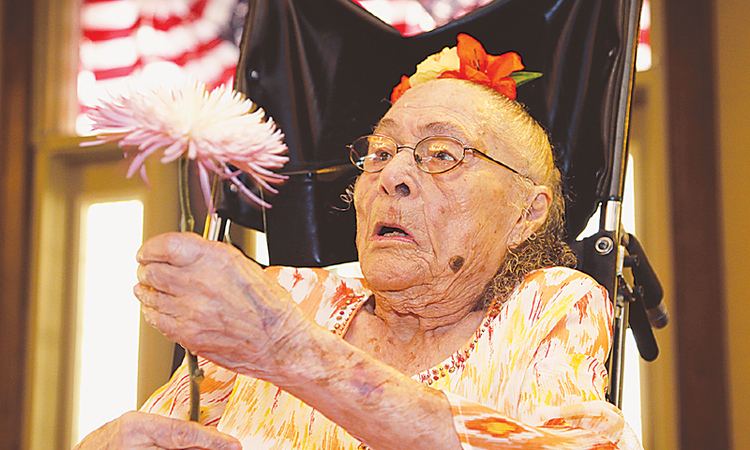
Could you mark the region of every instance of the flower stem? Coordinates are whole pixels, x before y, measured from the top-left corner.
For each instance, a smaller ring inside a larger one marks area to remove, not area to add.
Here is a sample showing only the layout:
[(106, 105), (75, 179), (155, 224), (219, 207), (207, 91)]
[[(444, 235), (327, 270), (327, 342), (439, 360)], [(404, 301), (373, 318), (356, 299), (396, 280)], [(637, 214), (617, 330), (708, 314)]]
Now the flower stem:
[(179, 159), (178, 181), (179, 189), (180, 211), (180, 232), (190, 232), (194, 231), (194, 217), (191, 210), (189, 190), (189, 160), (185, 155)]
[[(185, 155), (179, 159), (178, 178), (180, 209), (180, 232), (192, 232), (194, 229), (194, 219), (190, 205), (189, 190), (189, 160)], [(198, 423), (200, 414), (200, 384), (203, 379), (203, 371), (198, 365), (197, 356), (185, 349), (188, 365), (190, 380), (190, 420)]]

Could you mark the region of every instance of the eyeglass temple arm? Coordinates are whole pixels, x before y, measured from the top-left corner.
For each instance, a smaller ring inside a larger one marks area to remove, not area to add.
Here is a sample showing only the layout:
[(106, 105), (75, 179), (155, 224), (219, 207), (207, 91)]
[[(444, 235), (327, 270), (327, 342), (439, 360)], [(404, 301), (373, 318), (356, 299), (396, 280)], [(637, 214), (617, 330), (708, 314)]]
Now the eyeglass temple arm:
[(470, 150), (475, 153), (509, 170), (512, 172), (525, 178), (530, 178), (508, 165), (497, 160), (493, 158), (481, 151), (475, 148), (470, 147), (466, 147), (465, 150)]

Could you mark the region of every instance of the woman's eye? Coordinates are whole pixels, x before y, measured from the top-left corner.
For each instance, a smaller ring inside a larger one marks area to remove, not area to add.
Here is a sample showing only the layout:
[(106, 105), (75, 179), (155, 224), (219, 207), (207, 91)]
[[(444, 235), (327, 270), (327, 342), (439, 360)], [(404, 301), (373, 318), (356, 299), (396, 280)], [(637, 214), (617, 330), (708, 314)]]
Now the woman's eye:
[(450, 153), (443, 151), (439, 151), (434, 153), (433, 152), (432, 158), (433, 158), (444, 161), (455, 161), (455, 159)]
[(378, 150), (373, 153), (375, 159), (379, 161), (386, 161), (390, 159), (391, 155), (388, 151), (384, 150)]

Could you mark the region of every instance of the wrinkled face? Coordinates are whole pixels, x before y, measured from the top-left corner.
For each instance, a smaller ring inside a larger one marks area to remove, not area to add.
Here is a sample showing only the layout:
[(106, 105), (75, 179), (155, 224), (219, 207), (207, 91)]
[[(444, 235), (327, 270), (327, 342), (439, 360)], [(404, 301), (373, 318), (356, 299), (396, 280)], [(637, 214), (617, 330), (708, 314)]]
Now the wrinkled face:
[[(519, 206), (524, 200), (516, 175), (501, 166), (469, 153), (459, 166), (443, 174), (429, 174), (417, 169), (411, 150), (406, 149), (399, 152), (380, 173), (362, 173), (355, 187), (355, 205), (357, 213), (357, 244), (362, 270), (370, 285), (375, 291), (399, 291), (423, 287), (427, 290), (482, 289), (498, 269), (506, 253), (508, 236), (521, 214)], [(491, 114), (485, 92), (451, 80), (437, 80), (411, 89), (391, 108), (376, 128), (375, 133), (391, 137), (400, 145), (412, 146), (425, 137), (437, 135), (451, 136), (513, 167), (519, 167), (521, 157), (500, 146), (488, 127)]]

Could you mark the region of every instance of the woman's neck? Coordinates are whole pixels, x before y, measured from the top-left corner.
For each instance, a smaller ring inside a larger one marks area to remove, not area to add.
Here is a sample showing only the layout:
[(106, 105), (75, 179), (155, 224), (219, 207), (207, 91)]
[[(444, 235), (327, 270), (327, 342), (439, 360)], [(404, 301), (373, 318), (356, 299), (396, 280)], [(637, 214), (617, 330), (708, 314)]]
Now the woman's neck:
[(379, 320), (392, 336), (405, 343), (424, 339), (439, 338), (461, 328), (467, 322), (473, 325), (472, 317), (484, 314), (470, 314), (476, 311), (476, 302), (454, 302), (446, 300), (432, 302), (418, 301), (406, 301), (402, 298), (395, 300), (386, 296), (375, 294), (371, 300), (375, 303), (370, 307), (373, 315)]
[(375, 295), (369, 299), (354, 318), (345, 336), (345, 340), (404, 373), (410, 375), (417, 373), (434, 366), (464, 346), (480, 325), (486, 313), (482, 308), (478, 310), (469, 306), (461, 309), (455, 308), (449, 314), (445, 308), (433, 307), (442, 314), (434, 314), (431, 308), (420, 309), (411, 307), (409, 311), (393, 308), (388, 298)]

